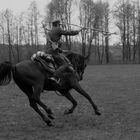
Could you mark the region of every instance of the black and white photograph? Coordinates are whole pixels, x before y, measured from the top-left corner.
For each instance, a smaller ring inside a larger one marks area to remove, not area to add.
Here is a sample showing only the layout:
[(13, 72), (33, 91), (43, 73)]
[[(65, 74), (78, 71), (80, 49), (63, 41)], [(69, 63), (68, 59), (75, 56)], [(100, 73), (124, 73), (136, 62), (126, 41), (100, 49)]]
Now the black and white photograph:
[(140, 140), (140, 0), (0, 0), (0, 140)]

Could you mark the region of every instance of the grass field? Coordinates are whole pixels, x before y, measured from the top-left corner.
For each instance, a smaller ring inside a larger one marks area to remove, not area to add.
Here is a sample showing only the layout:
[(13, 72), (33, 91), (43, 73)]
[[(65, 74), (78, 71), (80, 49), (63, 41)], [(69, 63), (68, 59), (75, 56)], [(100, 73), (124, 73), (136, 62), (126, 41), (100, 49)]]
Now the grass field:
[(7, 86), (0, 87), (0, 140), (140, 140), (140, 65), (101, 65), (97, 66), (88, 66), (86, 70), (84, 75), (84, 79), (81, 83), (82, 87), (87, 91), (94, 101), (98, 106), (101, 111), (102, 115), (99, 117), (95, 115), (93, 109), (85, 98), (74, 91), (72, 91), (72, 95), (74, 96), (78, 103), (78, 105), (73, 114), (67, 116), (63, 115), (64, 110), (72, 104), (63, 97), (58, 96), (53, 92), (43, 92), (41, 98), (44, 103), (48, 105), (52, 109), (55, 114), (54, 127), (48, 127), (34, 111), (29, 106), (27, 97), (19, 89), (13, 82)]

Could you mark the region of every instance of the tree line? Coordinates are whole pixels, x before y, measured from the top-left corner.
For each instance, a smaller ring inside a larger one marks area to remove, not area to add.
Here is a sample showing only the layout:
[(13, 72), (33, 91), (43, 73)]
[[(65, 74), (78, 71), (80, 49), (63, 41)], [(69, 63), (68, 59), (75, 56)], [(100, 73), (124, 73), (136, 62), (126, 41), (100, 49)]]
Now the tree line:
[[(29, 6), (27, 11), (23, 12), (18, 15), (13, 14), (13, 10), (7, 9), (0, 11), (0, 44), (7, 46), (7, 55), (10, 62), (14, 57), (18, 62), (21, 61), (21, 54), (24, 48), (25, 52), (30, 50), (33, 53), (40, 49), (44, 49), (47, 45), (47, 32), (46, 28), (51, 29), (51, 22), (55, 19), (60, 19), (63, 24), (61, 28), (68, 30), (72, 29), (71, 22), (72, 24), (73, 13), (72, 9), (74, 4), (76, 5), (79, 13), (77, 20), (80, 26), (87, 27), (85, 31), (84, 29), (78, 37), (72, 37), (66, 36), (62, 38), (64, 44), (64, 48), (69, 50), (73, 50), (77, 51), (83, 55), (88, 57), (89, 61), (94, 58), (99, 64), (106, 63), (111, 63), (111, 50), (114, 46), (110, 46), (110, 38), (112, 34), (110, 34), (110, 27), (112, 20), (119, 31), (117, 36), (120, 38), (120, 42), (116, 46), (120, 45), (121, 51), (121, 59), (123, 63), (140, 63), (140, 13), (139, 0), (135, 1), (131, 0), (119, 0), (114, 4), (113, 8), (110, 8), (110, 4), (106, 1), (104, 2), (100, 0), (96, 1), (90, 0), (78, 0), (80, 1), (72, 0), (52, 0), (49, 4), (44, 7), (45, 8), (44, 15), (41, 15), (37, 5), (36, 1), (31, 2)], [(1, 55), (4, 50), (1, 48)]]

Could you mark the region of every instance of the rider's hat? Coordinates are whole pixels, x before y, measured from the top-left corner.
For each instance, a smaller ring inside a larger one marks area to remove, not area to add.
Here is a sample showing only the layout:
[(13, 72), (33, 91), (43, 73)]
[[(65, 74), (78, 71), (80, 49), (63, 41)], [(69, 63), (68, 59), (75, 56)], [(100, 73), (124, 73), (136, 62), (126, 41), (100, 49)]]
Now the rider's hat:
[(52, 25), (55, 26), (59, 24), (60, 24), (60, 20), (58, 19), (53, 21), (52, 20)]

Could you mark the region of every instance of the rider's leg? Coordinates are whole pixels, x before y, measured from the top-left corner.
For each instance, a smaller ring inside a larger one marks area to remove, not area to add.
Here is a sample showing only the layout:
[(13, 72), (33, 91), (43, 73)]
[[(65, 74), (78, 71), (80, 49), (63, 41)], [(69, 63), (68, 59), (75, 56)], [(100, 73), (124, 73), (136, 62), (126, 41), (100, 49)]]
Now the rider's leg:
[(55, 81), (58, 85), (60, 81), (59, 77), (61, 77), (61, 76), (68, 66), (69, 65), (63, 65), (61, 66), (55, 71), (53, 75), (50, 79), (54, 81)]
[(50, 79), (57, 83), (58, 85), (60, 80), (59, 77), (60, 77), (62, 72), (66, 69), (67, 65), (67, 64), (63, 58), (62, 60), (62, 57), (58, 55), (54, 55), (53, 57), (56, 63), (59, 67), (58, 66), (57, 71), (56, 69), (53, 75)]
[(65, 64), (61, 66), (56, 70), (55, 71), (53, 75), (53, 76), (57, 77), (60, 77), (65, 70), (67, 69), (68, 65), (69, 64)]
[(67, 71), (72, 72), (75, 70), (73, 69), (72, 65), (69, 65), (71, 64), (67, 62), (64, 56), (59, 54), (60, 55), (57, 55), (53, 56), (55, 61), (56, 61), (57, 64), (58, 62), (59, 67), (54, 73), (52, 77), (50, 79), (58, 83), (59, 83), (59, 78), (63, 73), (64, 72), (67, 70)]
[(50, 79), (54, 81), (58, 84), (59, 84), (60, 80), (61, 75), (62, 76), (64, 72), (68, 72), (72, 73), (75, 72), (75, 71), (71, 65), (67, 64), (60, 66), (54, 73), (52, 77)]

